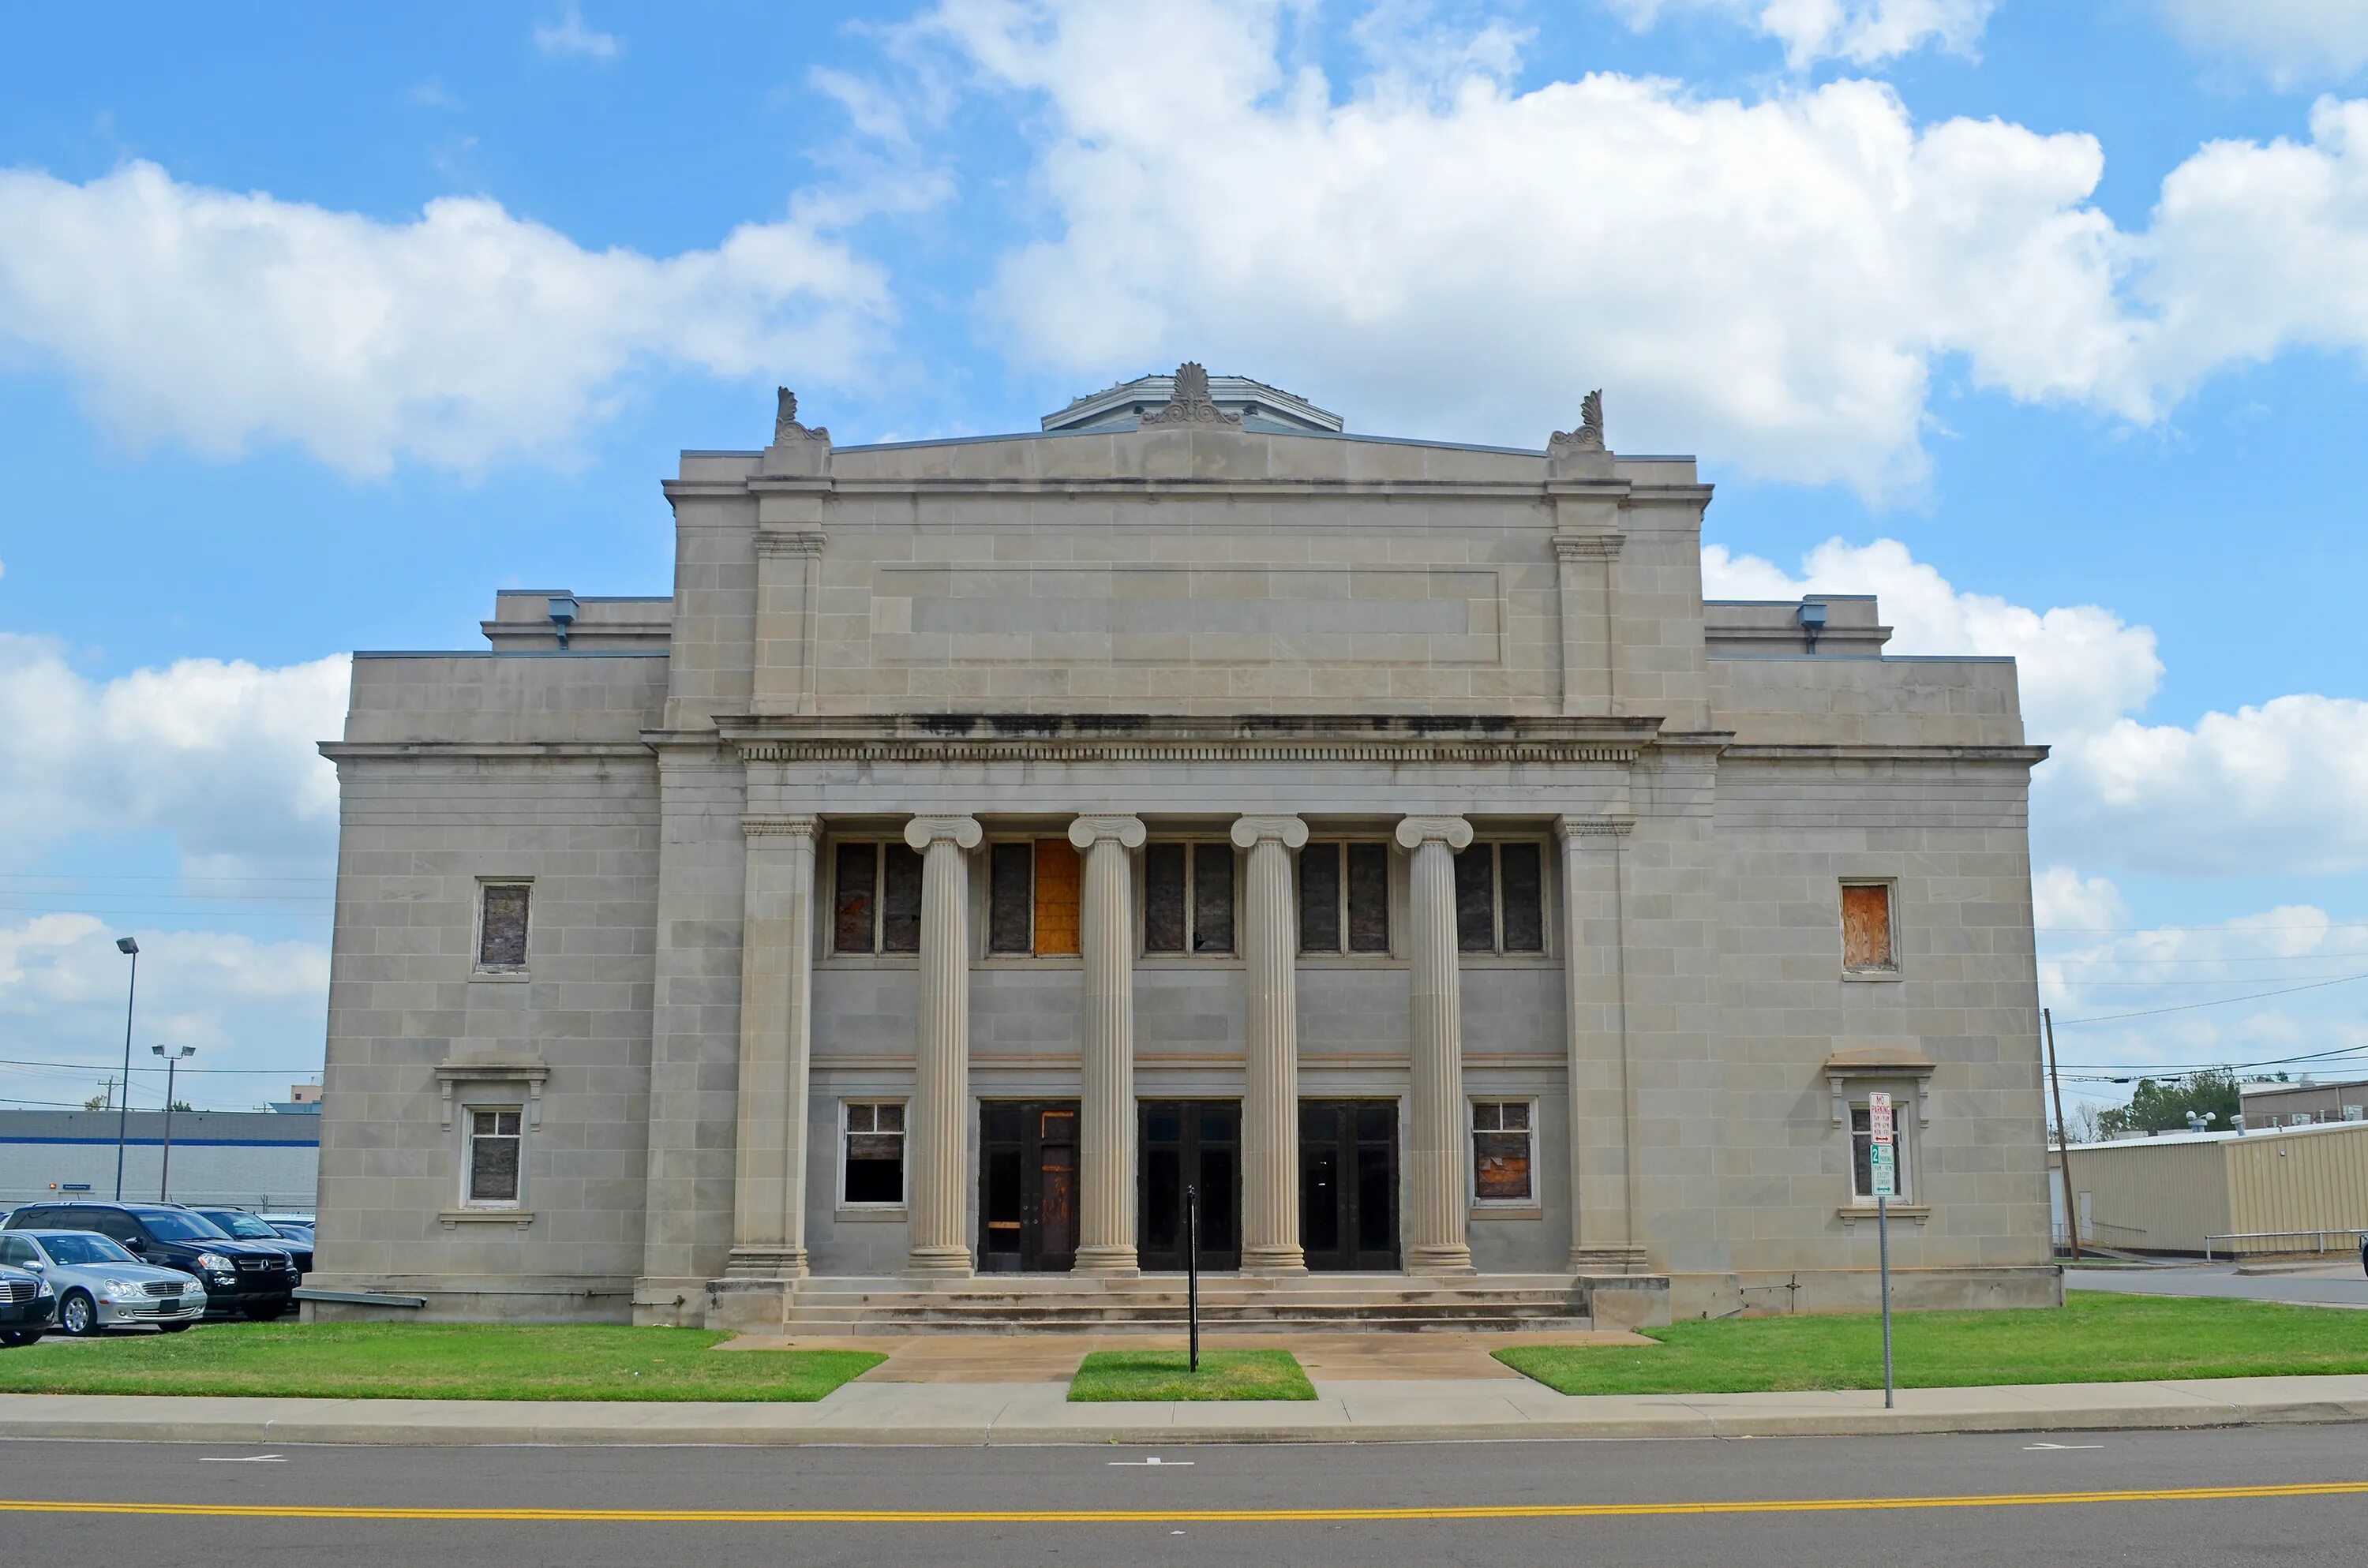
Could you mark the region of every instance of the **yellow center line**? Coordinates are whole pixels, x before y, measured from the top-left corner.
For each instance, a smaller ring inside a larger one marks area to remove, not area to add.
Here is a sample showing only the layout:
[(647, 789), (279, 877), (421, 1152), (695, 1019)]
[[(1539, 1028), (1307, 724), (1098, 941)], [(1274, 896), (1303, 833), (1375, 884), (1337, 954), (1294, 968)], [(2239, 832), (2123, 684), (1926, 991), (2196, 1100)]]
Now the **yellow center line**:
[(879, 1510), (838, 1508), (764, 1510), (488, 1508), (0, 1499), (0, 1514), (108, 1515), (366, 1521), (648, 1523), (716, 1525), (800, 1524), (1032, 1524), (1398, 1522), (1815, 1513), (1978, 1508), (2175, 1501), (2235, 1500), (2368, 1494), (2368, 1481), (2028, 1494), (1597, 1504), (1515, 1504), (1450, 1506), (1296, 1508), (1274, 1507), (1090, 1510), (1060, 1509)]

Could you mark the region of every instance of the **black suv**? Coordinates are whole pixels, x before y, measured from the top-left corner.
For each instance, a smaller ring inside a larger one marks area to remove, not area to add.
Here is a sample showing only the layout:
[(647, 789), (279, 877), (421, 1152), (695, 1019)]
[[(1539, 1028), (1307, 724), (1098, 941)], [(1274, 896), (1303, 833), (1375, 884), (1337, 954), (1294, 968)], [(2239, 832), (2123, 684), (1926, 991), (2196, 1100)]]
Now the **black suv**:
[(197, 1276), (206, 1286), (209, 1317), (243, 1315), (259, 1322), (279, 1317), (289, 1309), (299, 1277), (289, 1247), (233, 1238), (212, 1222), (179, 1204), (74, 1201), (29, 1204), (17, 1209), (5, 1224), (10, 1230), (53, 1229), (92, 1231), (115, 1240), (144, 1262)]
[(56, 1302), (53, 1291), (42, 1275), (0, 1265), (0, 1346), (16, 1346), (36, 1343), (51, 1326)]
[(290, 1239), (249, 1211), (233, 1208), (203, 1206), (192, 1210), (235, 1239), (265, 1242), (283, 1246), (293, 1257), (300, 1279), (313, 1268), (313, 1248), (309, 1244)]

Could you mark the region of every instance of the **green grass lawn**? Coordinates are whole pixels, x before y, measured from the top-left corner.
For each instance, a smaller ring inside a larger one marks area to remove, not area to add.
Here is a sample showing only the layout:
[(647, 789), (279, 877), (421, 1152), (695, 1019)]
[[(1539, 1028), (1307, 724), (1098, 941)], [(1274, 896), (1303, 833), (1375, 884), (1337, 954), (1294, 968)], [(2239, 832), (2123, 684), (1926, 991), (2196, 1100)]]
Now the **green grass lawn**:
[[(2368, 1372), (2368, 1312), (2226, 1301), (2123, 1297), (2082, 1292), (2060, 1309), (1896, 1313), (1894, 1320), (1896, 1381), (1903, 1388)], [(1661, 1343), (1656, 1346), (1520, 1346), (1495, 1352), (1504, 1363), (1565, 1393), (1666, 1393), (1827, 1390), (1882, 1386), (1880, 1317), (1877, 1313), (1685, 1323), (1640, 1331)]]
[(1314, 1400), (1317, 1395), (1293, 1356), (1284, 1349), (1203, 1350), (1198, 1373), (1188, 1370), (1188, 1356), (1183, 1350), (1102, 1351), (1087, 1354), (1072, 1381), (1068, 1397), (1072, 1402), (1269, 1400)]
[(84, 1344), (48, 1338), (32, 1346), (0, 1349), (0, 1392), (220, 1395), (410, 1399), (812, 1402), (885, 1359), (872, 1351), (803, 1350), (713, 1352), (728, 1334), (698, 1330), (604, 1326), (223, 1324), (176, 1335), (113, 1335)]

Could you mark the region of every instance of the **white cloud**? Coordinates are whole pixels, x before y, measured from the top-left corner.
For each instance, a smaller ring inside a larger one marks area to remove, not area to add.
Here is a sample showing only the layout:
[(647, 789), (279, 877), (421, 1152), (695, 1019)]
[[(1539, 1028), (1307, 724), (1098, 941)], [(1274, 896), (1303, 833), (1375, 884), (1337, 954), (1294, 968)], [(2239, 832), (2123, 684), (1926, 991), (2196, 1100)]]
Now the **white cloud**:
[(176, 182), (153, 164), (134, 163), (81, 186), (31, 171), (0, 171), (0, 333), (59, 364), (97, 418), (133, 440), (176, 439), (207, 455), (231, 456), (257, 442), (295, 442), (349, 472), (381, 473), (402, 456), (469, 470), (513, 454), (562, 459), (580, 450), (589, 428), (620, 403), (630, 372), (683, 367), (729, 378), (776, 374), (801, 386), (852, 380), (892, 314), (885, 278), (799, 210), (782, 222), (742, 225), (716, 247), (657, 258), (620, 248), (593, 252), (484, 198), (438, 199), (406, 223)]
[(2206, 62), (2240, 62), (2283, 87), (2310, 82), (2338, 82), (2368, 66), (2368, 6), (2351, 0), (2154, 0), (2173, 33)]
[(579, 5), (568, 0), (556, 17), (537, 23), (531, 36), (537, 50), (546, 57), (589, 60), (600, 63), (613, 62), (623, 53), (622, 42), (613, 35), (589, 28), (584, 20)]
[(95, 683), (72, 669), (56, 642), (0, 632), (0, 820), (9, 824), (0, 860), (29, 858), (49, 844), (75, 832), (117, 835), (157, 830), (170, 835), (190, 874), (230, 874), (255, 869), (324, 869), (334, 850), (337, 813), (335, 771), (314, 746), (342, 733), (350, 662), (342, 655), (280, 668), (198, 658)]
[(2034, 922), (2041, 930), (2094, 934), (2116, 931), (2126, 926), (2130, 912), (2115, 883), (2107, 879), (2084, 877), (2072, 867), (2059, 865), (2045, 869), (2032, 878)]
[(1828, 58), (1868, 66), (1930, 46), (1968, 56), (1974, 52), (1998, 0), (1607, 0), (1612, 10), (1633, 28), (1642, 31), (1671, 13), (1711, 12), (1747, 23), (1783, 46), (1789, 66), (1799, 71)]
[(1967, 119), (1919, 123), (1889, 87), (1864, 80), (1779, 88), (1756, 100), (1699, 98), (1676, 83), (1600, 74), (1518, 92), (1478, 53), (1430, 46), (1448, 78), (1411, 83), (1392, 67), (1348, 83), (1303, 65), (1277, 6), (1258, 0), (1174, 0), (1153, 10), (1047, 0), (947, 0), (923, 30), (949, 44), (987, 90), (1039, 98), (1048, 112), (1028, 118), (1047, 228), (1008, 254), (984, 304), (1017, 356), (1081, 376), (1129, 374), (1189, 357), (1308, 389), (1355, 388), (1355, 427), (1498, 442), (1543, 440), (1591, 386), (1606, 387), (1615, 447), (1709, 451), (1764, 476), (1895, 494), (1921, 478), (1936, 368), (2020, 401), (2079, 404), (2122, 420), (2158, 422), (2203, 376), (2296, 346), (2368, 347), (2368, 105), (2321, 105), (2306, 143), (2214, 143), (2170, 174), (2151, 227), (2123, 231), (2094, 205), (2105, 152), (2093, 137)]

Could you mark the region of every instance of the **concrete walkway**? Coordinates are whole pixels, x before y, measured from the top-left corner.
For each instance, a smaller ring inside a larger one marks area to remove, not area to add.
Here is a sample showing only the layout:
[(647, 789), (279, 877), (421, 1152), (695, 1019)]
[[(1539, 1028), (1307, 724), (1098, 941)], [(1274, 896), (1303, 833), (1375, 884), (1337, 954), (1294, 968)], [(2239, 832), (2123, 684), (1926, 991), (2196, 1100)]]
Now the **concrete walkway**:
[(1673, 1438), (2207, 1426), (2368, 1420), (2368, 1375), (1902, 1390), (1896, 1411), (1884, 1410), (1880, 1392), (1658, 1396), (1564, 1396), (1524, 1378), (1316, 1379), (1315, 1402), (1068, 1403), (1061, 1381), (850, 1382), (816, 1403), (656, 1403), (267, 1399), (0, 1394), (0, 1437), (261, 1444), (842, 1445), (1163, 1444), (1200, 1441), (1352, 1442), (1575, 1438)]
[[(858, 1380), (866, 1382), (940, 1383), (1067, 1382), (1091, 1351), (1182, 1349), (1179, 1335), (927, 1335), (902, 1338), (743, 1335), (719, 1347), (724, 1351), (759, 1349), (850, 1349), (886, 1353), (890, 1358)], [(1311, 1379), (1361, 1381), (1524, 1381), (1492, 1353), (1509, 1343), (1500, 1333), (1471, 1332), (1292, 1334), (1227, 1332), (1204, 1336), (1204, 1349), (1276, 1348), (1290, 1351)], [(1658, 1342), (1626, 1330), (1521, 1334), (1521, 1345), (1623, 1346), (1658, 1349)]]

